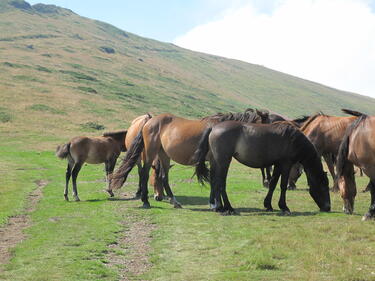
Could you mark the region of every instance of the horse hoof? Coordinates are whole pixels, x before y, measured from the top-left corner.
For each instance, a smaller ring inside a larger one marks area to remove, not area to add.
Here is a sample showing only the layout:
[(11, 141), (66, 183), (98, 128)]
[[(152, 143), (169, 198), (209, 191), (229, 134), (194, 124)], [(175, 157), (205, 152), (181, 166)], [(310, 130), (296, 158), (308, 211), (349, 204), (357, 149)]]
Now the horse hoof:
[(154, 198), (156, 201), (162, 201), (163, 200), (163, 196), (157, 195), (155, 195)]
[(274, 211), (272, 207), (270, 207), (266, 209), (266, 212), (273, 212)]
[(78, 196), (76, 196), (75, 199), (76, 202), (79, 202), (80, 200)]
[(65, 201), (69, 201), (69, 199), (67, 195), (64, 195), (64, 197)]
[(290, 190), (296, 190), (296, 186), (288, 186), (287, 189)]
[(282, 215), (288, 216), (292, 215), (291, 214), (290, 210), (282, 210)]
[(182, 208), (182, 205), (179, 203), (174, 203), (174, 208)]
[(136, 199), (140, 199), (141, 198), (141, 194), (140, 193), (136, 193), (133, 198)]
[(107, 191), (110, 196), (110, 197), (114, 197), (114, 194), (112, 190), (107, 189), (106, 191)]
[(371, 214), (367, 213), (362, 217), (362, 221), (366, 221), (370, 220), (374, 218)]
[(211, 203), (209, 205), (209, 209), (211, 210), (215, 210), (216, 209), (216, 205)]
[(150, 209), (151, 207), (149, 203), (144, 203), (142, 206), (143, 209)]
[(228, 210), (221, 213), (221, 215), (226, 216), (239, 215), (239, 213), (237, 213), (233, 208), (232, 210)]

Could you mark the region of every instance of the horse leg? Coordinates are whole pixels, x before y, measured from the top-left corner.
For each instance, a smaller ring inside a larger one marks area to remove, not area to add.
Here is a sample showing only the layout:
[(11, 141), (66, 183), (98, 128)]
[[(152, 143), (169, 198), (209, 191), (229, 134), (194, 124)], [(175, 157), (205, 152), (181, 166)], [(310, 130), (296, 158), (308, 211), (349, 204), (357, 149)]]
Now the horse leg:
[(76, 201), (80, 201), (79, 197), (78, 196), (76, 180), (79, 172), (81, 168), (83, 163), (75, 163), (72, 170), (72, 174), (73, 190), (73, 196), (75, 200)]
[(111, 183), (111, 176), (113, 172), (115, 165), (116, 165), (117, 157), (114, 157), (105, 162), (106, 175), (107, 185), (107, 191), (110, 195), (112, 198), (114, 195), (114, 194), (111, 188), (110, 189)]
[(296, 183), (299, 178), (301, 175), (303, 170), (302, 169), (302, 165), (299, 163), (297, 163), (293, 165), (289, 173), (288, 185), (288, 189), (290, 190), (294, 190), (298, 187), (296, 187)]
[(272, 166), (269, 166), (265, 168), (266, 172), (266, 179), (265, 184), (267, 188), (269, 187), (269, 183), (271, 179), (271, 174)]
[(286, 194), (288, 182), (289, 175), (291, 167), (291, 165), (285, 164), (282, 168), (281, 178), (281, 182), (280, 185), (281, 191), (278, 205), (284, 214), (290, 214), (290, 211), (286, 203)]
[(157, 201), (162, 201), (164, 198), (164, 192), (162, 174), (163, 169), (161, 165), (161, 162), (158, 157), (153, 161), (152, 168), (152, 170), (150, 183), (154, 186), (154, 199)]
[(68, 186), (72, 171), (72, 167), (74, 164), (70, 161), (68, 159), (68, 162), (66, 172), (66, 183), (64, 191), (64, 197), (66, 201), (69, 201), (68, 194)]
[[(169, 177), (170, 159), (162, 149), (161, 149), (159, 153), (159, 157), (161, 168), (162, 189), (164, 187), (168, 197), (170, 198), (170, 204), (174, 204), (174, 208), (182, 208), (182, 206), (176, 199), (170, 187), (169, 182)], [(160, 189), (159, 192), (160, 194)]]
[(335, 177), (336, 179), (334, 165), (332, 157), (334, 156), (331, 154), (324, 154), (323, 157), (326, 163), (333, 180), (333, 184), (334, 182), (332, 189), (333, 192), (338, 192), (339, 190), (339, 189), (336, 182)]
[(223, 200), (223, 204), (224, 204), (222, 208), (218, 208), (215, 210), (219, 211), (224, 212), (229, 215), (235, 214), (235, 212), (232, 206), (231, 205), (226, 192), (226, 183), (229, 166), (231, 161), (231, 157), (227, 157), (229, 158), (224, 158), (217, 161), (216, 162), (217, 168), (216, 166), (215, 173), (216, 177), (215, 181), (216, 197), (216, 203), (220, 203), (217, 205), (221, 205), (221, 197)]
[(148, 184), (149, 174), (151, 166), (151, 163), (147, 162), (145, 162), (142, 168), (141, 175), (141, 199), (143, 203), (143, 205), (142, 207), (146, 209), (150, 208), (150, 204), (148, 200)]
[(371, 198), (371, 202), (369, 210), (363, 217), (362, 219), (363, 221), (368, 220), (375, 217), (375, 185), (372, 179), (368, 185), (369, 190), (370, 188)]
[(141, 158), (139, 158), (137, 162), (138, 173), (139, 177), (139, 183), (138, 188), (134, 197), (135, 198), (140, 198), (141, 196), (141, 185), (142, 169)]
[(265, 173), (265, 168), (260, 168), (262, 176), (262, 183), (263, 187), (267, 188), (269, 187), (269, 183), (267, 181)]
[(278, 181), (281, 173), (280, 171), (280, 167), (277, 165), (275, 165), (272, 176), (270, 181), (269, 188), (268, 192), (264, 200), (264, 206), (266, 209), (266, 211), (273, 211), (272, 204), (272, 196)]

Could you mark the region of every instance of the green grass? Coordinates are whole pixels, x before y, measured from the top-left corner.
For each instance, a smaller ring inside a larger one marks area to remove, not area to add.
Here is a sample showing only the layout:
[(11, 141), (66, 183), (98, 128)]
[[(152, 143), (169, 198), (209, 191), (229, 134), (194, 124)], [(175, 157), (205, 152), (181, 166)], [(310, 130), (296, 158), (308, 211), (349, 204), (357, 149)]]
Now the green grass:
[[(287, 203), (292, 212), (292, 216), (281, 216), (278, 211), (270, 213), (264, 211), (262, 204), (266, 191), (260, 184), (260, 173), (233, 162), (228, 179), (228, 193), (234, 207), (240, 212), (241, 216), (222, 216), (207, 210), (209, 188), (199, 186), (195, 180), (191, 181), (192, 168), (177, 165), (171, 169), (171, 184), (176, 197), (183, 205), (184, 209), (175, 209), (167, 202), (157, 202), (151, 199), (152, 209), (148, 210), (139, 209), (140, 201), (111, 201), (103, 191), (105, 183), (97, 180), (105, 179), (102, 165), (90, 165), (84, 166), (79, 177), (78, 190), (82, 202), (64, 202), (63, 197), (65, 162), (58, 160), (52, 152), (20, 151), (5, 146), (0, 152), (1, 169), (7, 171), (5, 175), (6, 189), (2, 188), (0, 200), (0, 222), (4, 223), (9, 216), (22, 212), (27, 194), (36, 187), (34, 181), (40, 179), (49, 180), (43, 191), (43, 197), (32, 215), (32, 226), (25, 231), (28, 237), (13, 250), (13, 258), (3, 268), (0, 279), (9, 280), (118, 280), (116, 268), (107, 268), (109, 244), (115, 243), (124, 230), (120, 222), (136, 217), (156, 225), (152, 237), (150, 257), (152, 269), (139, 278), (143, 280), (374, 280), (372, 263), (375, 243), (371, 222), (361, 222), (361, 216), (368, 208), (369, 194), (358, 193), (355, 214), (351, 216), (343, 214), (341, 210), (342, 203), (338, 194), (331, 194), (333, 209), (331, 213), (321, 213), (306, 191), (306, 182), (303, 178), (299, 183), (299, 190), (287, 192)], [(136, 189), (137, 177), (133, 171), (123, 192), (133, 193)], [(359, 178), (359, 189), (365, 186), (366, 178)], [(277, 210), (278, 191), (274, 195), (273, 205)]]
[[(0, 40), (0, 56), (8, 59), (0, 65), (0, 225), (4, 225), (11, 216), (24, 213), (28, 202), (28, 194), (37, 188), (35, 180), (47, 180), (42, 199), (31, 214), (32, 226), (24, 231), (28, 237), (12, 250), (12, 259), (1, 267), (0, 280), (119, 280), (119, 273), (116, 268), (107, 268), (109, 246), (124, 235), (129, 222), (135, 223), (140, 219), (156, 225), (152, 238), (149, 258), (153, 267), (142, 276), (130, 276), (130, 279), (157, 280), (375, 280), (373, 264), (375, 245), (372, 222), (361, 222), (361, 216), (367, 211), (370, 194), (357, 193), (355, 215), (349, 216), (342, 213), (342, 201), (338, 194), (332, 194), (332, 213), (320, 213), (306, 191), (306, 180), (299, 181), (300, 190), (287, 192), (287, 202), (292, 212), (292, 216), (281, 216), (279, 212), (265, 213), (262, 204), (266, 190), (260, 186), (260, 172), (235, 164), (231, 168), (228, 180), (228, 193), (234, 207), (241, 212), (240, 216), (224, 217), (207, 210), (208, 187), (199, 187), (195, 180), (191, 181), (192, 168), (176, 165), (171, 172), (171, 183), (178, 200), (184, 205), (183, 209), (174, 209), (166, 202), (156, 202), (151, 199), (152, 210), (139, 209), (140, 201), (108, 200), (103, 190), (105, 184), (103, 166), (88, 165), (83, 167), (78, 180), (78, 189), (82, 202), (64, 202), (63, 195), (66, 162), (57, 160), (53, 152), (54, 147), (77, 135), (100, 135), (102, 130), (126, 129), (133, 118), (147, 112), (155, 114), (167, 112), (196, 119), (220, 111), (242, 111), (248, 107), (265, 108), (293, 117), (321, 110), (330, 114), (338, 114), (341, 106), (372, 113), (375, 104), (373, 99), (339, 91), (259, 66), (185, 50), (172, 45), (140, 37), (104, 23), (84, 18), (64, 10), (40, 7), (40, 11), (53, 13), (42, 15), (35, 10), (24, 12), (11, 7), (3, 0), (0, 4), (0, 23), (2, 34)], [(134, 170), (124, 191), (134, 193), (138, 179)], [(116, 52), (108, 55), (98, 49), (108, 41)], [(358, 178), (359, 191), (366, 185), (366, 178)], [(277, 207), (278, 191), (272, 204)], [(123, 252), (125, 258), (129, 258), (128, 249)]]

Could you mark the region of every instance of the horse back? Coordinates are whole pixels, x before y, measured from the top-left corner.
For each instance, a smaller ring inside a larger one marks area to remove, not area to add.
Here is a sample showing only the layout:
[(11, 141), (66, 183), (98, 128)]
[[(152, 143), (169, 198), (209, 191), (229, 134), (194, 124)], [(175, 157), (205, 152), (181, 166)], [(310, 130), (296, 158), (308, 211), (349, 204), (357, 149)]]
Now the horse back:
[(76, 137), (71, 140), (70, 152), (71, 156), (75, 162), (86, 162), (92, 164), (97, 164), (102, 163), (114, 157), (117, 158), (121, 151), (117, 143), (113, 138), (109, 137), (90, 137), (82, 136), (80, 137)]
[(375, 116), (369, 116), (361, 121), (355, 129), (351, 133), (349, 137), (349, 141), (348, 160), (357, 166), (362, 167), (370, 167), (375, 166), (375, 141), (374, 143), (375, 135)]
[(133, 141), (140, 131), (146, 122), (150, 120), (151, 119), (150, 115), (146, 114), (138, 117), (132, 121), (131, 126), (128, 128), (127, 133), (125, 140), (125, 145), (127, 149), (129, 149)]
[(192, 157), (198, 146), (199, 141), (205, 129), (207, 128), (208, 122), (203, 120), (190, 120), (166, 113), (154, 117), (148, 122), (147, 122), (143, 128), (143, 134), (146, 150), (150, 149), (159, 151), (162, 148), (167, 155), (173, 160), (180, 164), (187, 165), (192, 164)]
[(337, 154), (340, 144), (347, 128), (357, 117), (349, 116), (351, 117), (344, 117), (332, 116), (320, 115), (313, 120), (309, 125), (303, 128), (303, 132), (309, 139), (314, 145), (319, 153), (322, 154), (328, 153)]
[[(211, 149), (215, 158), (228, 158), (233, 156), (241, 163), (254, 168), (264, 167), (286, 159), (291, 159), (296, 157), (295, 155), (298, 151), (294, 146), (289, 135), (279, 128), (288, 128), (293, 126), (283, 123), (270, 125), (268, 124), (245, 124), (233, 121), (226, 121), (215, 126), (210, 135), (209, 140)], [(290, 131), (296, 131), (300, 134), (297, 129), (291, 128)]]

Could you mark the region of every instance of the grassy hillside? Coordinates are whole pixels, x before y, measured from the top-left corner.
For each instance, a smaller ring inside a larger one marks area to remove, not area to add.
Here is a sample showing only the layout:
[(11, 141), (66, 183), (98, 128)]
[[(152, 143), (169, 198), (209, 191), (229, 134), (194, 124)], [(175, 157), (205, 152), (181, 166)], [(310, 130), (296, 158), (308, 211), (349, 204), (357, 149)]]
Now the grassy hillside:
[(341, 106), (373, 113), (375, 100), (359, 95), (343, 92), (265, 68), (261, 66), (190, 51), (173, 45), (137, 36), (105, 23), (82, 17), (69, 10), (50, 5), (31, 5), (21, 0), (0, 0), (0, 131), (2, 136), (27, 144), (23, 140), (31, 137), (34, 147), (38, 147), (36, 140), (51, 144), (81, 132), (104, 125), (106, 129), (124, 128), (133, 117), (146, 112), (160, 113), (169, 112), (190, 117), (199, 117), (219, 111), (241, 111), (247, 107), (265, 108), (292, 117), (321, 110), (331, 114), (338, 114)]

